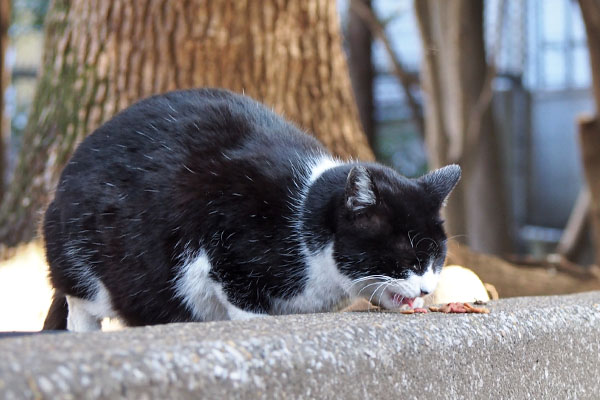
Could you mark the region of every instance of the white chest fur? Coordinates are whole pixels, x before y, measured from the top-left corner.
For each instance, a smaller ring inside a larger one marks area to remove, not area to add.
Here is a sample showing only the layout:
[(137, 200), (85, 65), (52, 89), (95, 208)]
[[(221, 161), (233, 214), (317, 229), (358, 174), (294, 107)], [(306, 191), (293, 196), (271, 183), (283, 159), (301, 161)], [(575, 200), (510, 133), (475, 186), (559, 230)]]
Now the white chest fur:
[(211, 268), (211, 264), (208, 256), (203, 249), (197, 255), (188, 258), (181, 268), (175, 282), (175, 287), (176, 295), (182, 299), (184, 303), (198, 321), (203, 321), (237, 319), (245, 319), (254, 317), (258, 315), (241, 309), (229, 302), (221, 284), (211, 279), (209, 273)]
[[(277, 314), (303, 313), (329, 311), (349, 296), (347, 290), (351, 285), (351, 280), (340, 273), (336, 265), (333, 255), (334, 250), (333, 241), (316, 253), (310, 252), (301, 238), (300, 246), (304, 257), (305, 268), (304, 281), (304, 289), (293, 297), (285, 299), (273, 299), (271, 313)], [(299, 210), (298, 220), (295, 225), (296, 232), (299, 238), (304, 237), (303, 228), (300, 222), (305, 200), (311, 185), (326, 171), (339, 166), (340, 162), (327, 156), (323, 156), (314, 160), (309, 167), (310, 172), (305, 183)]]
[[(346, 290), (351, 284), (350, 279), (341, 274), (337, 268), (333, 256), (333, 243), (330, 243), (321, 251), (306, 258), (307, 267), (303, 291), (288, 299), (273, 299), (271, 314), (280, 314), (303, 313), (327, 311), (332, 309), (349, 295)], [(176, 292), (196, 318), (201, 321), (232, 319), (232, 320), (252, 318), (261, 315), (242, 310), (229, 302), (223, 290), (222, 285), (210, 278), (209, 273), (211, 265), (208, 256), (202, 251), (195, 257), (190, 259), (182, 266), (175, 283)]]
[[(351, 280), (339, 272), (333, 257), (333, 242), (329, 244), (316, 253), (310, 253), (303, 242), (301, 245), (306, 270), (300, 279), (304, 280), (303, 290), (293, 296), (285, 299), (279, 298), (272, 299), (269, 314), (283, 314), (316, 312), (327, 311), (332, 309), (349, 295), (346, 289), (351, 286)], [(176, 293), (184, 302), (198, 320), (245, 319), (260, 315), (242, 310), (229, 302), (221, 284), (210, 278), (209, 274), (211, 266), (210, 261), (204, 250), (192, 258), (188, 258), (181, 268), (176, 281)], [(311, 165), (308, 180), (305, 184), (306, 190), (328, 169), (336, 167), (339, 163), (326, 156), (317, 160)], [(295, 229), (302, 229), (300, 225)]]
[(278, 314), (303, 313), (329, 311), (350, 295), (345, 289), (351, 287), (351, 280), (340, 273), (333, 258), (333, 243), (330, 243), (317, 253), (306, 256), (306, 270), (304, 291), (293, 297), (288, 299), (275, 299), (273, 303), (272, 314)]

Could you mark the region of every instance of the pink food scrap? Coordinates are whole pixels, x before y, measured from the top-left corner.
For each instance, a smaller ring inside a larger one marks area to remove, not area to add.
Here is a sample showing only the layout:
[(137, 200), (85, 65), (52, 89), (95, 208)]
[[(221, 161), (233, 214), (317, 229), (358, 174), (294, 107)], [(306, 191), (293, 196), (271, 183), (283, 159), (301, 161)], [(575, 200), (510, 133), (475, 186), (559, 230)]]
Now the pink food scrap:
[(440, 307), (430, 306), (429, 310), (433, 312), (452, 313), (484, 313), (486, 314), (490, 312), (488, 308), (482, 307), (475, 307), (467, 303), (451, 302), (453, 303), (448, 303)]

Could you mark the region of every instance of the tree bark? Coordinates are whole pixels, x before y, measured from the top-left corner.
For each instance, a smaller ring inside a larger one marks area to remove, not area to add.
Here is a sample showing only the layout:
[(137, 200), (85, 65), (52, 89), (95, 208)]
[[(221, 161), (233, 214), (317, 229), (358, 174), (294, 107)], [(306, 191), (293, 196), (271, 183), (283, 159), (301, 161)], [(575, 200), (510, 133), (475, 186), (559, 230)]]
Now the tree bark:
[(5, 115), (4, 95), (9, 81), (8, 72), (5, 65), (5, 56), (8, 44), (8, 28), (10, 23), (11, 5), (10, 0), (0, 0), (0, 203), (4, 194), (8, 154), (7, 153), (7, 147), (9, 131), (10, 127), (9, 122)]
[(600, 266), (600, 122), (597, 116), (589, 118), (580, 118), (579, 123), (579, 130), (580, 148), (582, 155), (582, 160), (584, 173), (589, 189), (591, 197), (590, 208), (590, 213), (592, 225), (593, 239), (595, 254), (595, 264)]
[(375, 141), (374, 103), (373, 92), (374, 68), (371, 60), (372, 54), (372, 43), (373, 39), (370, 28), (360, 16), (356, 12), (352, 4), (360, 2), (362, 6), (371, 9), (371, 0), (351, 0), (349, 10), (349, 18), (346, 36), (348, 43), (348, 62), (352, 84), (363, 129), (372, 148), (374, 147)]
[(598, 113), (600, 109), (600, 0), (579, 0), (587, 36), (587, 40), (591, 66), (593, 89), (596, 108), (595, 115), (579, 119), (579, 136), (584, 172), (591, 196), (590, 211), (596, 265), (600, 265), (600, 139), (600, 122)]
[(117, 112), (142, 97), (179, 88), (209, 86), (226, 88), (249, 95), (267, 104), (316, 136), (338, 156), (372, 159), (373, 155), (361, 130), (342, 47), (335, 2), (328, 0), (285, 1), (279, 0), (116, 0), (112, 1), (54, 0), (47, 17), (45, 51), (42, 71), (13, 182), (0, 208), (0, 243), (11, 246), (33, 237), (40, 212), (54, 188), (60, 172), (77, 144), (87, 135)]
[[(436, 168), (451, 163), (459, 163), (463, 169), (463, 179), (450, 197), (445, 213), (449, 233), (461, 242), (469, 244), (474, 250), (495, 254), (504, 254), (510, 250), (511, 244), (504, 183), (502, 179), (498, 139), (493, 126), (493, 120), (490, 106), (481, 101), (489, 83), (483, 34), (483, 2), (476, 0), (415, 0), (415, 7), (421, 35), (424, 54), (422, 81), (426, 96), (425, 119), (425, 137), (431, 166)], [(471, 137), (466, 136), (471, 131)]]
[(600, 0), (579, 0), (579, 2), (586, 31), (588, 48), (590, 57), (591, 68), (592, 74), (593, 92), (596, 108), (596, 115), (600, 107), (600, 22)]

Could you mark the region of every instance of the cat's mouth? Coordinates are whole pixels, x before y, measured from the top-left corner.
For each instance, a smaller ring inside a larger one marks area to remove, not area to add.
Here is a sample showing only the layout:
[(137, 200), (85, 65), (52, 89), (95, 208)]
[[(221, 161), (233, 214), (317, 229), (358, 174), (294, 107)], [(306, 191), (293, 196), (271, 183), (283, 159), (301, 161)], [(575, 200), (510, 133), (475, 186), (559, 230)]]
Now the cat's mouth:
[(394, 306), (398, 308), (404, 306), (402, 305), (407, 305), (411, 308), (413, 308), (414, 302), (416, 298), (406, 297), (401, 294), (397, 293), (390, 292), (389, 295), (391, 301)]

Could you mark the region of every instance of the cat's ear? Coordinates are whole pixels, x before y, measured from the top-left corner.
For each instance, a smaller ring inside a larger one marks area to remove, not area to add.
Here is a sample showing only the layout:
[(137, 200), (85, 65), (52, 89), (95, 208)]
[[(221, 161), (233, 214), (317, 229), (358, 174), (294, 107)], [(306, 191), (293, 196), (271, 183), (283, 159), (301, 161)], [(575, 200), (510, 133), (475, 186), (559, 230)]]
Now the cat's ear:
[(345, 204), (348, 210), (356, 212), (356, 211), (360, 211), (374, 205), (377, 203), (377, 190), (370, 174), (368, 170), (363, 166), (358, 165), (353, 167), (350, 171), (347, 178), (345, 190)]
[(460, 179), (461, 175), (461, 168), (455, 163), (433, 171), (419, 178), (419, 180), (429, 193), (433, 195), (434, 200), (437, 207), (441, 207), (445, 206), (448, 197)]

